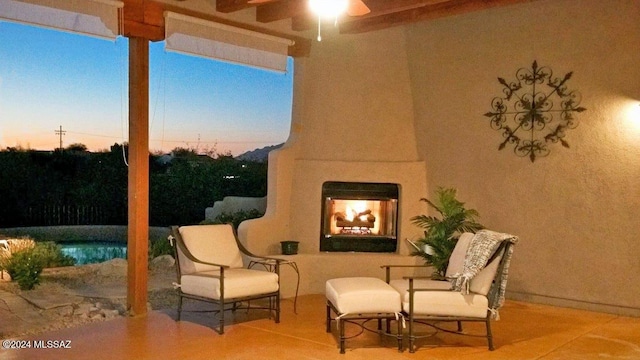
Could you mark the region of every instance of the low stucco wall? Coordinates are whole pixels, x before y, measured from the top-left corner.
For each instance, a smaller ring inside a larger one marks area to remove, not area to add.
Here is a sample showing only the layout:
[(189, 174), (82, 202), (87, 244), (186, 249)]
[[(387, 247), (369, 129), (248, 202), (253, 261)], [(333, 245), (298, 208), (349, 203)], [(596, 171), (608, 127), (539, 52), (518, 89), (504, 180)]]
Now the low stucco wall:
[[(38, 227), (29, 227), (7, 228), (0, 229), (0, 235), (17, 237), (22, 236), (28, 236), (36, 240), (43, 241), (54, 241), (58, 242), (71, 241), (85, 241), (89, 240), (104, 241), (116, 241), (127, 242), (127, 226), (112, 225), (108, 226), (99, 225), (99, 226), (90, 225), (88, 226), (60, 226)], [(169, 227), (149, 227), (149, 240), (155, 240), (166, 239), (170, 232)]]
[(205, 208), (205, 220), (215, 220), (220, 214), (232, 214), (240, 210), (249, 211), (254, 209), (263, 213), (266, 211), (267, 203), (267, 197), (251, 197), (227, 196), (221, 201), (215, 201), (213, 207)]

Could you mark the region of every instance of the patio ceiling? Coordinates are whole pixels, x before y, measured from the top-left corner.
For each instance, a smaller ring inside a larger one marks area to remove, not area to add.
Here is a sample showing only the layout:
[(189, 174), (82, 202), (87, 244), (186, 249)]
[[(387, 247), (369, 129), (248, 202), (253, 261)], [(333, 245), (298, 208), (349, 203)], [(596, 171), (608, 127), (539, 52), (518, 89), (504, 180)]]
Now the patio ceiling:
[[(455, 15), (523, 2), (529, 2), (535, 0), (362, 0), (371, 11), (364, 16), (345, 17), (339, 21), (339, 31), (343, 34), (363, 33), (401, 25)], [(300, 31), (312, 29), (317, 22), (308, 9), (308, 0), (276, 0), (251, 4), (248, 0), (216, 0), (216, 11), (223, 13), (229, 13), (239, 11), (251, 7), (256, 7), (256, 23), (268, 23), (291, 18), (291, 30)]]
[[(124, 35), (130, 37), (139, 37), (155, 41), (164, 40), (164, 11), (169, 11), (294, 40), (296, 44), (288, 49), (291, 57), (309, 56), (312, 35), (305, 31), (314, 29), (318, 20), (308, 11), (307, 0), (276, 0), (250, 3), (250, 0), (124, 0)], [(338, 21), (339, 33), (344, 34), (364, 33), (407, 24), (447, 17), (525, 2), (531, 2), (536, 0), (362, 0), (371, 11), (363, 16), (344, 16)], [(273, 22), (290, 21), (290, 31), (286, 32), (274, 30)], [(231, 20), (236, 13), (243, 13), (242, 22)], [(201, 3), (210, 4), (206, 7), (196, 6)]]

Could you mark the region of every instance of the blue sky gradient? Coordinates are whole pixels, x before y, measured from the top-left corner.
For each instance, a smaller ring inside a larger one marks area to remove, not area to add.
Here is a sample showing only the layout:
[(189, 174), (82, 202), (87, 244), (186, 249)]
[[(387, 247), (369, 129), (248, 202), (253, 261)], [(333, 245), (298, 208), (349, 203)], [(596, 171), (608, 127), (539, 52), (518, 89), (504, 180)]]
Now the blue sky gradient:
[[(79, 35), (0, 21), (0, 148), (19, 146), (23, 148), (50, 150), (59, 146), (59, 139), (55, 133), (61, 124), (66, 133), (63, 139), (63, 147), (75, 143), (84, 143), (93, 151), (109, 148), (112, 144), (127, 141), (128, 127), (128, 39), (121, 37), (114, 42)], [(166, 152), (176, 147), (188, 147), (203, 151), (210, 150), (237, 155), (245, 151), (283, 142), (288, 138), (291, 121), (293, 63), (290, 58), (287, 74), (283, 74), (174, 53), (166, 52), (162, 43), (150, 43), (150, 150)]]

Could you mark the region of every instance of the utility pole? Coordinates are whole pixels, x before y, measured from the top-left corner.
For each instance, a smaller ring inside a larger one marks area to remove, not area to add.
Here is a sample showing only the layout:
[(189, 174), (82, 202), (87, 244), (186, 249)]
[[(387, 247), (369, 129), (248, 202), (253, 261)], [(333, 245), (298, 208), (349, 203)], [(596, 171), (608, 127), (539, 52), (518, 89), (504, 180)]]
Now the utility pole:
[(62, 153), (63, 147), (63, 139), (62, 141), (63, 135), (67, 134), (65, 133), (67, 132), (62, 130), (62, 125), (60, 125), (59, 130), (55, 130), (55, 132), (58, 136), (59, 134), (59, 148)]

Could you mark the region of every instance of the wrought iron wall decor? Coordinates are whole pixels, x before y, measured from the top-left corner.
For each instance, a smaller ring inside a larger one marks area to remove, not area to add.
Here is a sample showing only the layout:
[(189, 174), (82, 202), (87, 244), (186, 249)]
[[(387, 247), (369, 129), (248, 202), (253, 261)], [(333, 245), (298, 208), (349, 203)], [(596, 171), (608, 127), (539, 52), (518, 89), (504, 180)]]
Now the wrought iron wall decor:
[(550, 152), (549, 143), (558, 143), (569, 149), (569, 143), (564, 139), (566, 130), (577, 128), (577, 122), (573, 114), (587, 110), (580, 106), (581, 96), (579, 92), (567, 89), (567, 83), (572, 75), (571, 71), (561, 78), (554, 78), (552, 70), (548, 66), (539, 67), (535, 60), (530, 68), (521, 68), (516, 71), (516, 80), (509, 82), (502, 78), (498, 77), (498, 81), (503, 87), (502, 91), (504, 96), (495, 97), (491, 103), (492, 111), (483, 114), (490, 119), (491, 128), (502, 132), (504, 139), (497, 149), (502, 150), (509, 144), (514, 144), (514, 154), (523, 157), (529, 157), (532, 163), (539, 157), (546, 157)]

